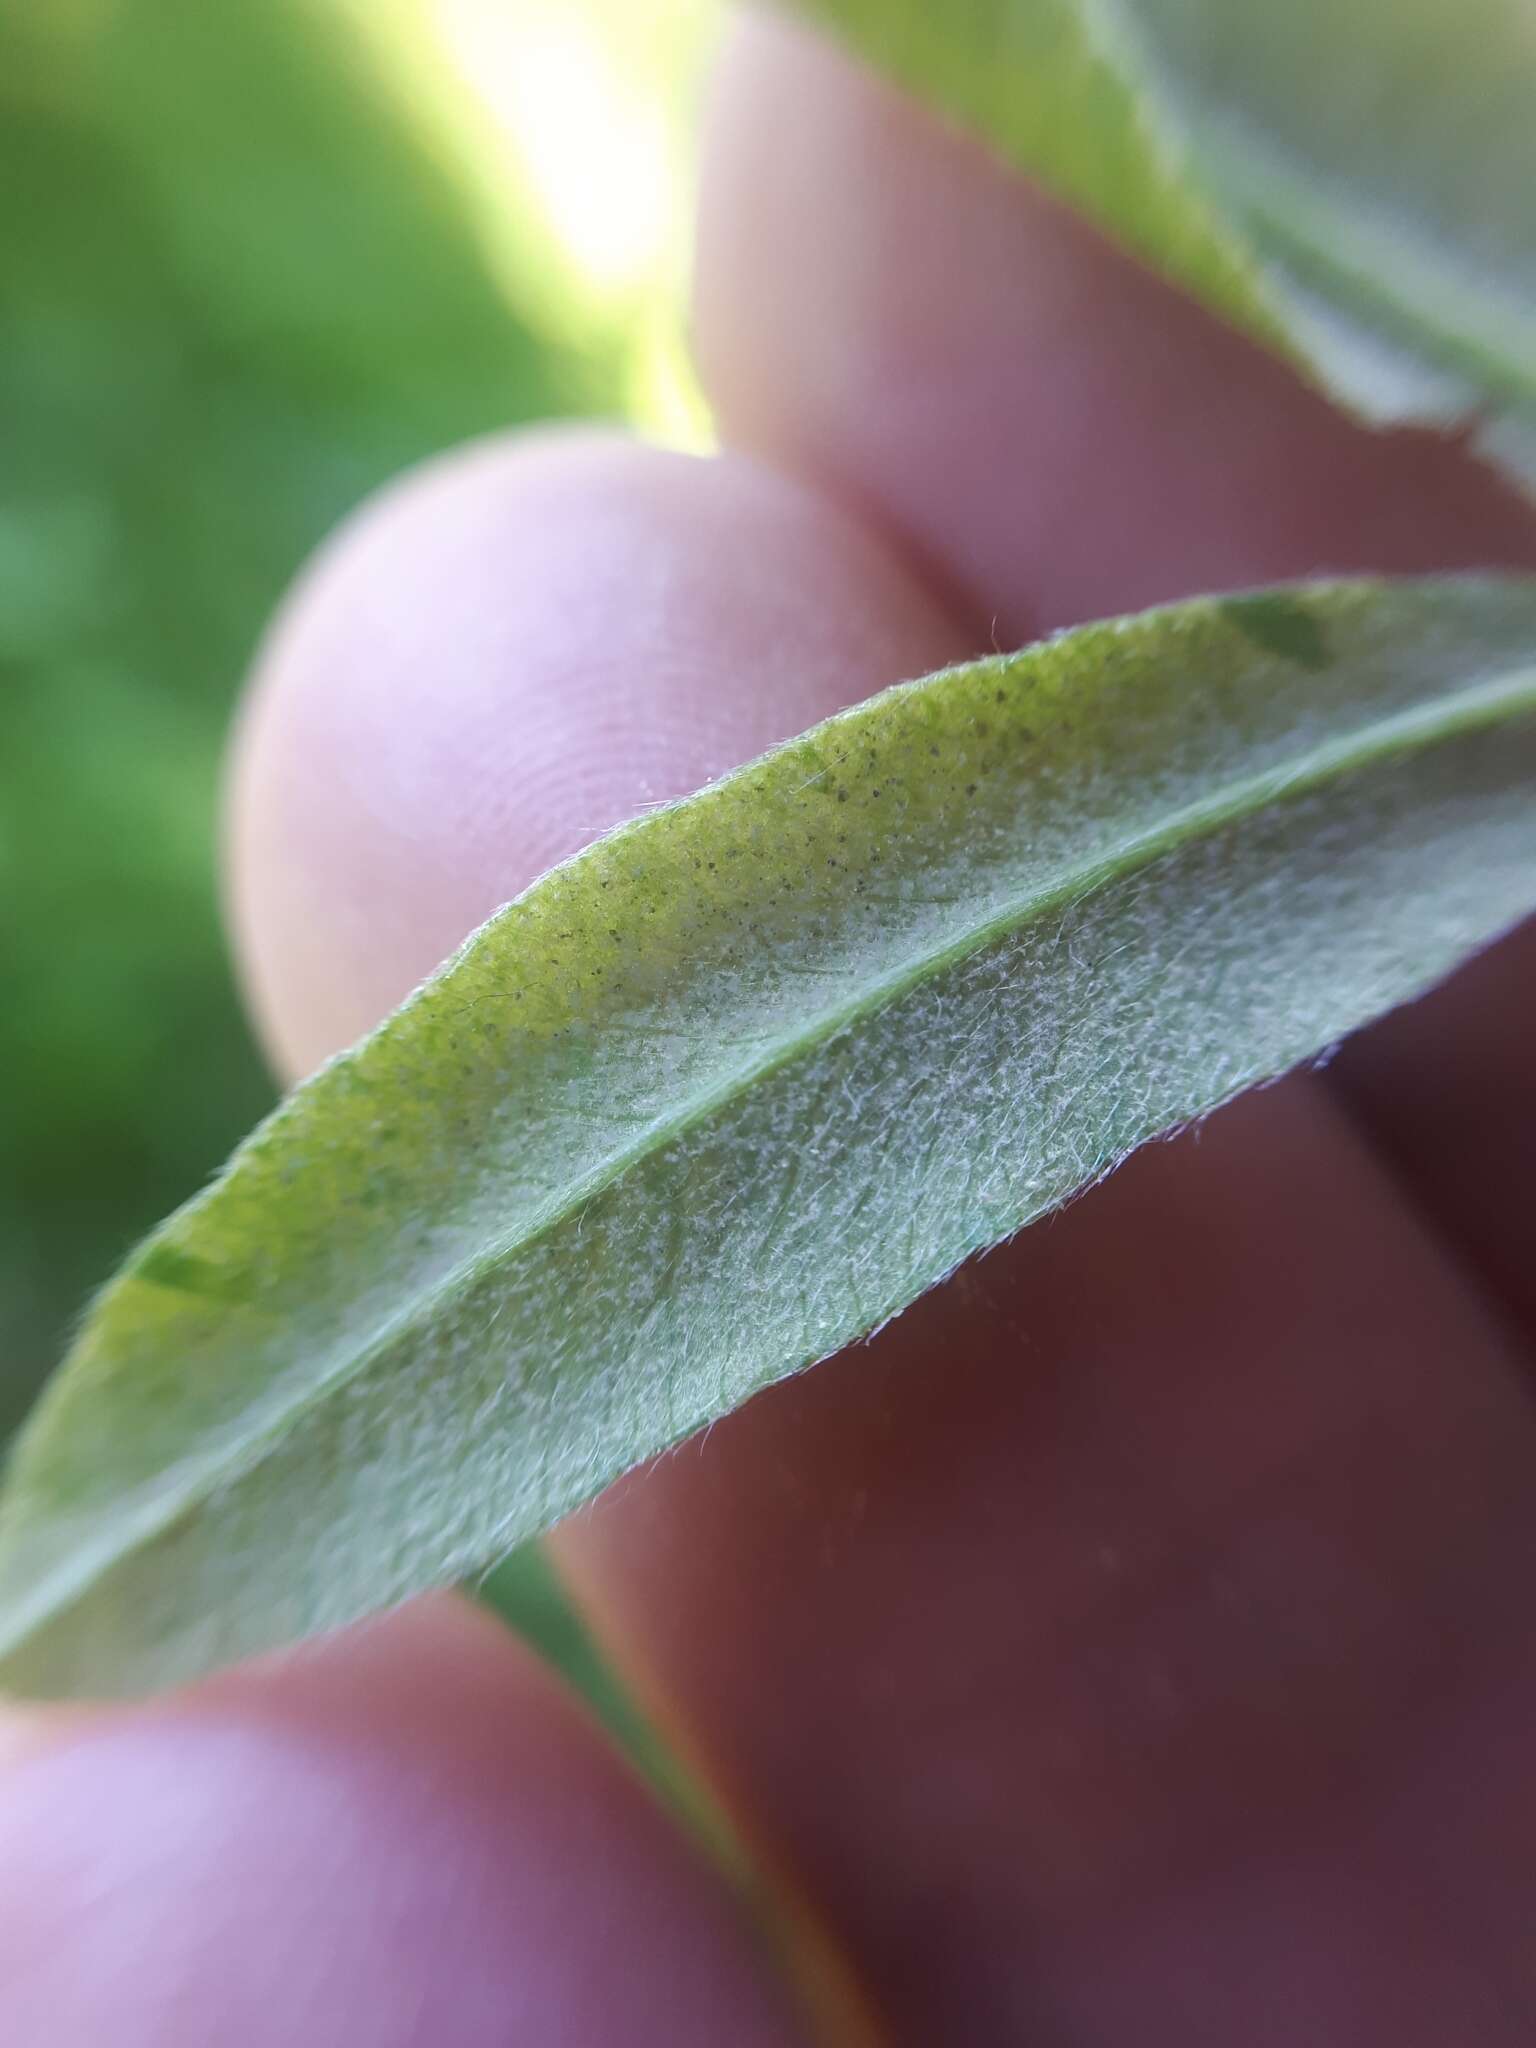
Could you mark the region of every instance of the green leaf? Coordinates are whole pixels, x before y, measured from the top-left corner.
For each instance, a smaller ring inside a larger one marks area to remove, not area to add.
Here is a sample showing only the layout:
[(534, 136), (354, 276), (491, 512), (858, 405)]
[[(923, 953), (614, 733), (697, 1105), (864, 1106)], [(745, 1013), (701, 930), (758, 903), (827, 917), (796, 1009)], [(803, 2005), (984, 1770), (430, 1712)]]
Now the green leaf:
[(1234, 0), (952, 0), (797, 0), (801, 7), (1103, 225), (1127, 247), (1290, 359), (1358, 413), (1377, 422), (1470, 423), (1484, 449), (1536, 484), (1536, 122), (1536, 37), (1527, 0), (1289, 0), (1278, 6)]
[(762, 1386), (871, 1330), (966, 1257), (1061, 1202), (1143, 1141), (1306, 1057), (1437, 978), (1536, 902), (1536, 581), (1456, 578), (1409, 586), (1343, 585), (1194, 603), (1081, 630), (883, 694), (684, 802), (620, 829), (535, 884), (370, 1038), (301, 1088), (241, 1149), (222, 1178), (153, 1236), (103, 1295), (22, 1441), (0, 1514), (0, 1679), (35, 1693), (117, 1692), (186, 1676), (474, 1570)]
[(468, 1582), (465, 1588), (484, 1608), (498, 1615), (574, 1687), (634, 1769), (744, 1895), (747, 1904), (774, 1934), (779, 1913), (734, 1825), (696, 1769), (668, 1741), (615, 1672), (548, 1561), (542, 1543), (524, 1543), (484, 1576)]

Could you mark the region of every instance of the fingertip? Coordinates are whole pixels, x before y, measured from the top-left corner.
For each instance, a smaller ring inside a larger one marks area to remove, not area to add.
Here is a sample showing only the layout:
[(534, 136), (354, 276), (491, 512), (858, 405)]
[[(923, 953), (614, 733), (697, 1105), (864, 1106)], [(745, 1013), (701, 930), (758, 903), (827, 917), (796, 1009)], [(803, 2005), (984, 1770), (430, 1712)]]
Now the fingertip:
[(251, 1666), (172, 1699), (88, 1717), (0, 1773), (0, 2038), (61, 2048), (175, 2048), (319, 2040), (343, 2048), (409, 2048), (432, 2039), (478, 2048), (510, 2038), (599, 2043), (649, 2038), (787, 2048), (799, 2035), (786, 2001), (728, 1895), (545, 1670), (512, 1637), (459, 1600), (429, 1600), (299, 1653)]
[(260, 657), (232, 754), (227, 894), (237, 952), (256, 1017), (281, 1069), (299, 1074), (370, 1026), (500, 904), (594, 836), (648, 804), (679, 796), (875, 688), (934, 667), (965, 650), (966, 634), (860, 524), (805, 486), (744, 457), (700, 460), (590, 430), (504, 437), (435, 463), (384, 494), (322, 551), (289, 600)]

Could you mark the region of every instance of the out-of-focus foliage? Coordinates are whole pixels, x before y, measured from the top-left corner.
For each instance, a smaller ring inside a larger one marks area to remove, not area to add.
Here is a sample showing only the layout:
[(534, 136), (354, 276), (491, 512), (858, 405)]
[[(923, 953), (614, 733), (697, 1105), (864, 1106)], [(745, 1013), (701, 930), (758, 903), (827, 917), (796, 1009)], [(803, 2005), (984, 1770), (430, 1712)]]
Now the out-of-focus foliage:
[(1378, 426), (1417, 424), (1465, 431), (1471, 444), (1536, 493), (1536, 136), (1536, 8), (1527, 0), (1287, 0), (869, 0), (798, 0), (794, 2), (1107, 230), (1146, 262), (1287, 359), (1336, 400)]
[[(619, 0), (374, 0), (7, 0), (0, 16), (0, 1432), (13, 1420), (89, 1289), (158, 1213), (193, 1191), (272, 1093), (240, 1017), (217, 925), (214, 839), (218, 758), (233, 696), (265, 617), (303, 555), (348, 507), (389, 475), (436, 448), (503, 423), (571, 410), (688, 416), (671, 312), (680, 229), (675, 103), (699, 45), (705, 9), (688, 0), (655, 11), (647, 73), (602, 41), (605, 28), (633, 40), (640, 24)], [(616, 235), (606, 272), (559, 213), (575, 191), (596, 220), (606, 179), (629, 204), (630, 267)], [(571, 133), (565, 173), (529, 110), (581, 119), (584, 96), (610, 94), (604, 144)], [(651, 163), (649, 213), (634, 213), (635, 163)]]

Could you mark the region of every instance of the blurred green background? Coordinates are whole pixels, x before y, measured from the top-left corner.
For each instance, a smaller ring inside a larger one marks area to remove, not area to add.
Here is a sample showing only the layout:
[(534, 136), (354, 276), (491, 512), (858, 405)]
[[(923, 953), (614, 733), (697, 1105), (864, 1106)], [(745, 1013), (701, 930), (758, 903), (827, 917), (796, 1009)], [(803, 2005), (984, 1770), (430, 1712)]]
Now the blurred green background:
[(218, 925), (216, 839), (220, 753), (234, 697), (266, 618), (297, 564), (340, 515), (396, 471), (443, 446), (508, 423), (566, 413), (617, 416), (684, 443), (704, 434), (679, 335), (690, 187), (691, 106), (714, 23), (706, 0), (88, 0), (6, 0), (0, 14), (0, 1426), (5, 1434), (60, 1351), (84, 1299), (141, 1232), (197, 1187), (273, 1096), (242, 1019)]

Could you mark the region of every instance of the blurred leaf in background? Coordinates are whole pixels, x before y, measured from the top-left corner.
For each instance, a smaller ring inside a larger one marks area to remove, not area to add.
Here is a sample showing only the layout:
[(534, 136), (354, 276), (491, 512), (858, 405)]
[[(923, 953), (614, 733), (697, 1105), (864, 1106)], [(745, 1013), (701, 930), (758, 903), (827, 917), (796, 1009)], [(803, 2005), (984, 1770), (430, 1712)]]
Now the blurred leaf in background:
[(676, 321), (686, 221), (686, 105), (711, 22), (708, 0), (370, 0), (6, 0), (0, 28), (0, 1434), (15, 1420), (89, 1288), (163, 1211), (196, 1189), (273, 1092), (241, 1019), (217, 924), (214, 820), (219, 753), (235, 690), (270, 608), (308, 549), (367, 491), (435, 449), (508, 422), (567, 412), (625, 414), (678, 439), (699, 433)]

